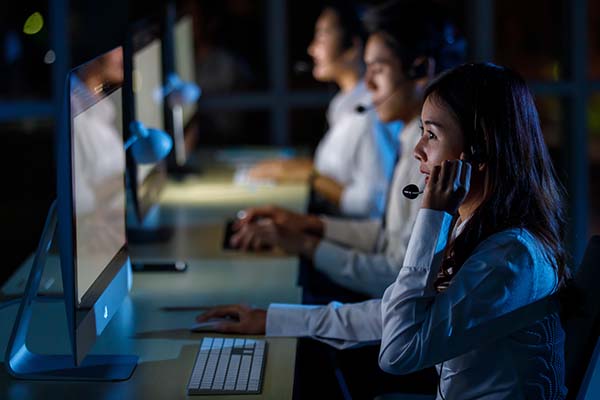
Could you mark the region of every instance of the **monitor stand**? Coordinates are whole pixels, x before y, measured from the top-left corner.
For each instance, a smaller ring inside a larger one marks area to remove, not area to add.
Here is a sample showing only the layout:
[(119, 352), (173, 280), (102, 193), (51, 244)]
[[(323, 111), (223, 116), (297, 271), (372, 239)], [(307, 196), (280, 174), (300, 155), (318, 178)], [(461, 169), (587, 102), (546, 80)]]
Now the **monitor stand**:
[(146, 213), (141, 221), (132, 208), (127, 210), (127, 238), (129, 243), (136, 244), (143, 244), (167, 242), (173, 235), (174, 231), (173, 227), (162, 225), (160, 221), (160, 206), (154, 203)]
[[(120, 381), (129, 379), (137, 365), (138, 357), (130, 355), (87, 355), (81, 363), (77, 363), (75, 354), (56, 355), (50, 354), (38, 354), (30, 351), (27, 345), (27, 336), (32, 316), (32, 303), (35, 301), (46, 260), (46, 257), (56, 230), (57, 218), (56, 201), (54, 201), (50, 208), (27, 283), (24, 295), (15, 321), (5, 357), (5, 364), (10, 375), (18, 379), (39, 380), (96, 381)], [(75, 340), (75, 335), (72, 331), (71, 340)], [(67, 308), (68, 300), (63, 296)]]

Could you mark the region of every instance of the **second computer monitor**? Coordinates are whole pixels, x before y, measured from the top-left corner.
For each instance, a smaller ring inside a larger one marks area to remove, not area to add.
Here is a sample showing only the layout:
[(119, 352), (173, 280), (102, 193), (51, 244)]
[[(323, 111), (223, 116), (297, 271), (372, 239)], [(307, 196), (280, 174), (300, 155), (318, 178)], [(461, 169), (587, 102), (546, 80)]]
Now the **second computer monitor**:
[[(125, 55), (126, 60), (125, 64), (126, 116), (126, 125), (135, 120), (142, 122), (147, 127), (165, 130), (163, 87), (163, 70), (162, 47), (159, 24), (141, 23), (134, 26), (129, 35)], [(159, 196), (166, 182), (166, 167), (163, 161), (150, 164), (139, 164), (129, 156), (128, 164), (132, 202), (138, 223), (142, 224), (158, 203)]]
[[(175, 69), (178, 75), (183, 81), (195, 83), (196, 72), (195, 61), (194, 31), (193, 28), (193, 19), (191, 15), (182, 15), (175, 24), (174, 29)], [(195, 102), (183, 106), (183, 125), (187, 126), (196, 113), (197, 105)]]

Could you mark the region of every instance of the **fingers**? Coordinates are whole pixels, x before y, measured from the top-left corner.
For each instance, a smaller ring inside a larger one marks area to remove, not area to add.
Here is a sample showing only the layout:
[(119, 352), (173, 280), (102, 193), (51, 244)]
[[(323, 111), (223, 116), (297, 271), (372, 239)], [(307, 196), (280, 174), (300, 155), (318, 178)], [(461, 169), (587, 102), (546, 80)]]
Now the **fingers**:
[(429, 184), (432, 185), (437, 184), (440, 178), (441, 170), (441, 166), (434, 166), (430, 174), (429, 180)]
[(468, 193), (470, 188), (471, 175), (471, 171), (472, 167), (470, 163), (464, 161), (463, 166), (461, 173), (460, 180), (460, 182), (461, 186), (465, 188), (465, 193)]
[(231, 238), (230, 243), (231, 247), (245, 251), (250, 250), (261, 250), (266, 247), (275, 246), (278, 240), (277, 232), (277, 228), (274, 222), (270, 219), (262, 219), (253, 223), (242, 226)]

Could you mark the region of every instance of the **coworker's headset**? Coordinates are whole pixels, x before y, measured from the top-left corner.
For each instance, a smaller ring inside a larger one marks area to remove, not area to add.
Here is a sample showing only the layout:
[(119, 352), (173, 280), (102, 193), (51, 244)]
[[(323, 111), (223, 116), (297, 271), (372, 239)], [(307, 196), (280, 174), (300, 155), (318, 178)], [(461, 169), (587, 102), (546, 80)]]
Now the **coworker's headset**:
[(354, 111), (357, 113), (364, 113), (384, 103), (394, 96), (400, 89), (405, 82), (419, 79), (428, 76), (429, 64), (427, 61), (424, 61), (412, 66), (406, 73), (406, 79), (401, 79), (395, 83), (392, 91), (385, 97), (377, 103), (372, 102), (371, 104), (366, 105), (360, 104), (356, 106)]

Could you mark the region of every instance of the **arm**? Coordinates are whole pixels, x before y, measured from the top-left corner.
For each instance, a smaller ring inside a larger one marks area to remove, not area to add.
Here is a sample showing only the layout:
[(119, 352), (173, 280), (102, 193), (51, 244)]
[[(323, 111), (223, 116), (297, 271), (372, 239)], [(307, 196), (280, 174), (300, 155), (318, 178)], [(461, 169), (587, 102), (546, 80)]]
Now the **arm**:
[(311, 183), (314, 190), (321, 195), (326, 199), (337, 207), (340, 207), (340, 203), (344, 190), (344, 186), (339, 183), (335, 180), (325, 175), (318, 174), (313, 177)]
[[(394, 283), (386, 291), (382, 300), (382, 342), (379, 360), (380, 368), (389, 373), (402, 374), (421, 369), (455, 357), (483, 344), (504, 336), (514, 331), (518, 321), (494, 323), (501, 317), (535, 300), (533, 294), (535, 262), (531, 252), (535, 244), (534, 239), (519, 231), (505, 231), (490, 237), (480, 244), (462, 267), (447, 290), (438, 294), (432, 286), (438, 272), (452, 216), (442, 211), (422, 209), (418, 216), (403, 267)], [(544, 273), (552, 273), (551, 267), (546, 264)]]
[(325, 274), (333, 281), (347, 288), (376, 297), (381, 297), (384, 291), (395, 279), (401, 266), (402, 260), (393, 257), (398, 254), (378, 253), (368, 253), (339, 245), (323, 239), (314, 250), (314, 267)]
[(345, 215), (365, 216), (379, 216), (383, 213), (383, 209), (386, 191), (390, 183), (386, 177), (379, 159), (381, 155), (376, 145), (370, 123), (363, 127), (364, 132), (361, 135), (355, 149), (355, 153), (352, 159), (352, 165), (350, 181), (343, 187), (343, 191), (340, 195), (339, 206)]
[(373, 251), (381, 233), (381, 222), (379, 219), (357, 220), (327, 217), (321, 217), (323, 237), (331, 241), (348, 247), (352, 247), (361, 251), (369, 252)]
[(310, 306), (287, 304), (272, 304), (267, 311), (242, 305), (227, 305), (214, 307), (195, 318), (199, 322), (206, 322), (213, 318), (230, 317), (231, 321), (221, 321), (213, 329), (218, 332), (229, 333), (262, 334), (274, 337), (311, 337), (341, 349), (380, 341), (381, 335), (381, 325), (380, 300), (371, 300), (365, 302), (345, 305), (333, 302), (326, 306)]
[(326, 306), (309, 306), (278, 304), (272, 304), (269, 308), (267, 313), (266, 336), (273, 336), (310, 337), (324, 342), (339, 349), (354, 347), (361, 344), (367, 344), (379, 341), (381, 337), (380, 300), (370, 300), (365, 302), (350, 304), (342, 304), (333, 302)]
[(313, 168), (313, 163), (311, 159), (303, 158), (294, 158), (292, 159), (276, 159), (263, 161), (252, 167), (249, 172), (249, 177), (256, 179), (272, 179), (281, 182), (299, 182), (307, 180)]

